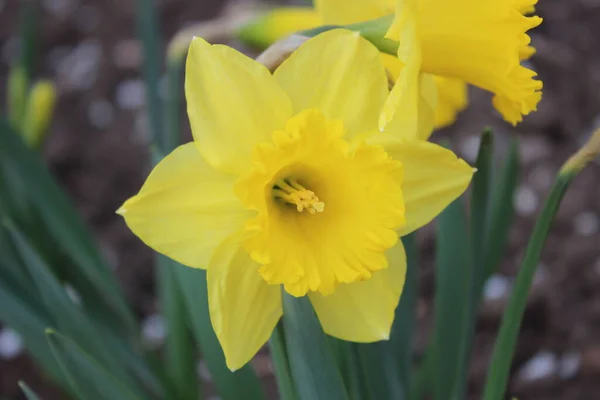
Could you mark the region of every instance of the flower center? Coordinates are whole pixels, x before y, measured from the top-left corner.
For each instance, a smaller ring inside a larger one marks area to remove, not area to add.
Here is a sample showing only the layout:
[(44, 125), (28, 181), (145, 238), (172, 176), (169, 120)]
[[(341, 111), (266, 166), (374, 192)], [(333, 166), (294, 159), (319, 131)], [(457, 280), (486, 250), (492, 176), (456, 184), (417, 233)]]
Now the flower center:
[(293, 205), (295, 205), (298, 212), (302, 212), (306, 210), (311, 214), (320, 213), (324, 211), (325, 204), (319, 200), (313, 191), (307, 189), (295, 179), (291, 178), (284, 179), (281, 179), (276, 182), (272, 189), (273, 197), (281, 202)]

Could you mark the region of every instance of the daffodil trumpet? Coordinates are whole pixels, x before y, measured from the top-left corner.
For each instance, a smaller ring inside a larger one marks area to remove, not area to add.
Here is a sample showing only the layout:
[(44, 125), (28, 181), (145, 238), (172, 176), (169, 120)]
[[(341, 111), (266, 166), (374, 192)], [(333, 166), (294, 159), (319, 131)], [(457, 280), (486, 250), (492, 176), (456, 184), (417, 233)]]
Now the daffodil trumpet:
[(153, 249), (189, 267), (206, 269), (211, 322), (222, 347), (230, 370), (236, 370), (249, 361), (270, 336), (283, 313), (281, 290), (299, 298), (307, 295), (326, 334), (357, 343), (388, 339), (404, 281), (407, 261), (400, 237), (428, 223), (467, 188), (474, 170), (449, 150), (429, 142), (411, 139), (417, 126), (412, 104), (402, 104), (408, 111), (396, 112), (385, 130), (378, 129), (380, 114), (389, 95), (388, 78), (378, 50), (358, 34), (344, 29), (332, 29), (306, 41), (271, 73), (265, 66), (224, 45), (211, 45), (199, 37), (192, 41), (187, 57), (185, 91), (194, 141), (177, 148), (154, 168), (138, 194), (127, 200), (119, 210), (131, 230)]

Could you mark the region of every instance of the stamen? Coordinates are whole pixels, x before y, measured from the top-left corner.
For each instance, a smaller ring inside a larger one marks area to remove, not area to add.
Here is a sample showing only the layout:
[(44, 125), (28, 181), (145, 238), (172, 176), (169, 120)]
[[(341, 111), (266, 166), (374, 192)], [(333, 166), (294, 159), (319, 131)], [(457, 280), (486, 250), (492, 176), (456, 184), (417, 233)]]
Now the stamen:
[(282, 179), (277, 181), (272, 191), (274, 198), (282, 200), (285, 202), (296, 206), (298, 213), (306, 210), (311, 214), (323, 212), (325, 204), (319, 200), (315, 193), (307, 189), (303, 186), (295, 179)]

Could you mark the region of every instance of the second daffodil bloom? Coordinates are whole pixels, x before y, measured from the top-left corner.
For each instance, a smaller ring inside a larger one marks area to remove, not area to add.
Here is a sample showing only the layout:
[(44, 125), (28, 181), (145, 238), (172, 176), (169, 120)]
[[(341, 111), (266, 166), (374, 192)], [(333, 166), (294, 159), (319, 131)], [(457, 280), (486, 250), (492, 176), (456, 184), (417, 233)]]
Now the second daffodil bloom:
[[(526, 32), (542, 22), (540, 17), (524, 15), (532, 12), (538, 0), (314, 0), (314, 10), (295, 8), (288, 12), (276, 11), (263, 29), (282, 34), (310, 28), (319, 25), (348, 25), (367, 21), (395, 14), (395, 26), (388, 37), (400, 42), (400, 48), (410, 49), (411, 58), (416, 59), (414, 52), (418, 51), (420, 59), (416, 66), (419, 72), (433, 74), (435, 85), (428, 89), (437, 89), (439, 99), (435, 106), (435, 127), (441, 127), (454, 122), (457, 113), (467, 106), (467, 83), (494, 93), (493, 104), (506, 120), (514, 125), (522, 120), (523, 116), (535, 110), (541, 98), (542, 81), (535, 80), (535, 72), (521, 65), (521, 61), (530, 57), (535, 51), (530, 45), (530, 39)], [(400, 60), (386, 54), (381, 54), (386, 66), (395, 80), (407, 61), (407, 52), (399, 54)], [(415, 34), (401, 37), (399, 29), (413, 29)], [(264, 37), (266, 33), (260, 32), (259, 36)]]
[(474, 170), (448, 150), (426, 141), (402, 140), (403, 132), (379, 132), (378, 117), (388, 94), (387, 78), (376, 48), (355, 33), (337, 28), (307, 41), (272, 74), (263, 65), (224, 45), (211, 45), (199, 37), (192, 41), (187, 58), (185, 92), (194, 141), (177, 148), (156, 166), (137, 195), (126, 201), (119, 211), (132, 231), (151, 247), (185, 265), (206, 270), (211, 321), (224, 352), (229, 369), (236, 370), (249, 361), (269, 337), (282, 314), (282, 289), (294, 296), (308, 296), (326, 333), (353, 342), (372, 342), (388, 338), (403, 285), (406, 266), (405, 252), (398, 238), (426, 224), (467, 188)]
[[(527, 31), (541, 24), (541, 18), (524, 16), (538, 0), (492, 0), (488, 1), (468, 0), (449, 1), (441, 0), (396, 0), (395, 19), (386, 37), (400, 42), (398, 54), (400, 60), (406, 65), (412, 64), (415, 70), (460, 79), (494, 93), (493, 104), (506, 120), (514, 125), (522, 120), (523, 116), (535, 111), (541, 98), (542, 81), (534, 79), (537, 73), (521, 65), (521, 60), (528, 58), (534, 53)], [(404, 90), (400, 89), (395, 97), (404, 95)], [(383, 2), (388, 3), (393, 0), (379, 0), (374, 3)], [(335, 2), (339, 0), (322, 0), (326, 2)]]
[[(542, 82), (534, 79), (537, 73), (521, 65), (521, 61), (530, 57), (535, 51), (530, 45), (530, 39), (526, 32), (542, 23), (541, 17), (523, 15), (530, 12), (538, 0), (452, 0), (315, 0), (315, 6), (326, 21), (337, 21), (341, 23), (358, 22), (387, 15), (395, 11), (395, 20), (387, 37), (400, 42), (399, 58), (404, 64), (415, 61), (409, 59), (421, 59), (417, 66), (419, 71), (437, 75), (440, 97), (439, 105), (445, 108), (438, 113), (438, 123), (451, 122), (450, 116), (462, 107), (464, 87), (461, 83), (466, 82), (494, 93), (493, 104), (506, 120), (514, 125), (522, 120), (522, 116), (536, 110), (541, 97)], [(454, 82), (445, 82), (446, 78), (459, 79)]]

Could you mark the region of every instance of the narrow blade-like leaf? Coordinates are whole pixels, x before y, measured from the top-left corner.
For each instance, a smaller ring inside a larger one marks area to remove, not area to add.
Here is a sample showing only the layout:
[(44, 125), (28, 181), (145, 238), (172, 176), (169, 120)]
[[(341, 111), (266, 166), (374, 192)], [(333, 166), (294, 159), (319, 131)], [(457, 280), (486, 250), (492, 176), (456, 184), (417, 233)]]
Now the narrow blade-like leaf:
[(471, 193), (470, 231), (469, 233), (472, 262), (471, 275), (463, 277), (470, 285), (465, 305), (466, 313), (462, 322), (462, 332), (460, 336), (459, 351), (456, 367), (455, 380), (452, 396), (453, 400), (461, 400), (465, 398), (467, 383), (467, 375), (475, 329), (476, 318), (486, 273), (484, 262), (486, 258), (486, 247), (488, 232), (488, 218), (489, 200), (492, 181), (493, 159), (493, 136), (490, 130), (485, 130), (481, 136), (480, 146), (475, 165), (477, 171), (473, 179)]
[(291, 369), (300, 400), (348, 400), (348, 395), (339, 369), (336, 364), (334, 356), (328, 344), (327, 339), (307, 297), (296, 298), (284, 293), (283, 298), (284, 314), (283, 318), (286, 335), (286, 343), (288, 351)]
[(197, 355), (188, 326), (188, 317), (184, 301), (175, 271), (176, 263), (164, 256), (157, 255), (157, 282), (162, 312), (168, 326), (165, 349), (165, 369), (178, 394), (178, 398), (185, 400), (197, 400), (199, 393), (199, 384), (196, 372)]
[(448, 206), (438, 217), (437, 236), (436, 263), (435, 326), (433, 341), (435, 350), (434, 400), (447, 400), (451, 398), (456, 382), (456, 370), (460, 357), (460, 345), (464, 330), (464, 321), (467, 315), (467, 302), (471, 285), (470, 278), (472, 274), (472, 257), (469, 245), (469, 240), (466, 216), (462, 199), (458, 199)]
[(296, 400), (296, 391), (292, 377), (289, 363), (289, 359), (285, 342), (285, 335), (282, 322), (280, 321), (274, 330), (269, 343), (271, 354), (280, 395), (282, 400)]
[(370, 399), (374, 400), (381, 399), (395, 399), (400, 400), (407, 399), (410, 392), (410, 384), (412, 364), (412, 345), (414, 329), (417, 292), (417, 253), (415, 233), (402, 238), (407, 256), (407, 270), (405, 282), (399, 304), (395, 312), (395, 318), (392, 328), (390, 340), (369, 344), (356, 344), (361, 371)]
[(510, 228), (514, 219), (514, 204), (513, 200), (517, 185), (519, 173), (519, 163), (518, 140), (513, 138), (507, 158), (496, 178), (489, 211), (489, 221), (488, 232), (486, 236), (486, 253), (484, 262), (486, 278), (496, 271), (503, 256), (507, 241)]
[(162, 133), (164, 129), (161, 102), (160, 97), (158, 92), (162, 62), (160, 56), (160, 38), (158, 24), (158, 15), (152, 0), (137, 0), (136, 5), (136, 19), (138, 37), (141, 41), (144, 58), (144, 62), (142, 65), (142, 73), (146, 88), (146, 98), (148, 114), (150, 125), (151, 142), (164, 152), (166, 147)]
[(49, 345), (65, 376), (73, 393), (80, 399), (93, 400), (138, 400), (143, 398), (135, 395), (131, 392), (113, 375), (100, 365), (101, 364), (84, 351), (71, 340), (63, 336), (51, 329), (46, 329), (46, 335)]
[(38, 210), (41, 223), (47, 229), (47, 233), (78, 267), (70, 270), (72, 284), (81, 293), (84, 306), (89, 309), (90, 313), (98, 315), (114, 329), (122, 330), (125, 326), (130, 333), (136, 330), (133, 316), (122, 295), (107, 265), (103, 260), (88, 231), (63, 192), (57, 185), (39, 156), (26, 147), (21, 138), (13, 132), (4, 120), (0, 119), (0, 159), (15, 166), (16, 178), (23, 184), (27, 198)]
[(77, 338), (79, 344), (102, 365), (113, 373), (118, 375), (131, 387), (134, 392), (144, 392), (138, 386), (132, 375), (128, 373), (129, 361), (125, 356), (132, 356), (129, 352), (117, 348), (115, 339), (111, 333), (102, 335), (102, 330), (98, 330), (82, 311), (68, 296), (63, 286), (59, 284), (51, 273), (48, 266), (23, 235), (10, 221), (6, 221), (4, 224), (23, 262), (26, 267), (45, 306), (45, 313), (51, 317), (53, 327), (57, 327), (72, 337)]
[(19, 381), (19, 385), (25, 396), (26, 396), (27, 400), (41, 400), (41, 398), (31, 389), (28, 386), (25, 382), (21, 381)]

